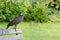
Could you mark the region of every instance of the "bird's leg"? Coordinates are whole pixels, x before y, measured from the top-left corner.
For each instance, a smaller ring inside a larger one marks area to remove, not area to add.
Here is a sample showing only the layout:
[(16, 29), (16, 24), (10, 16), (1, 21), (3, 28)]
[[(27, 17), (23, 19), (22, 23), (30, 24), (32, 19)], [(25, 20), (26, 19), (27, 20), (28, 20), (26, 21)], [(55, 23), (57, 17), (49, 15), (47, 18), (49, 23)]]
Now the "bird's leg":
[(17, 33), (17, 27), (16, 29), (17, 26), (15, 24), (15, 30)]
[[(17, 33), (17, 25), (15, 25), (15, 30)], [(15, 34), (18, 35), (18, 33)]]

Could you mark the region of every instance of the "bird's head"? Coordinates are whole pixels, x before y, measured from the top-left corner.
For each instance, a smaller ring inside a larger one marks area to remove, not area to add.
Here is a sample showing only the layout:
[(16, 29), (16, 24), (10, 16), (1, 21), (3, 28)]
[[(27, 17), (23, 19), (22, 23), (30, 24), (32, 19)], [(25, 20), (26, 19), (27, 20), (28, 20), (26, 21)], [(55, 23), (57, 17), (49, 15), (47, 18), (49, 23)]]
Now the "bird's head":
[(22, 13), (19, 15), (24, 16), (24, 14)]

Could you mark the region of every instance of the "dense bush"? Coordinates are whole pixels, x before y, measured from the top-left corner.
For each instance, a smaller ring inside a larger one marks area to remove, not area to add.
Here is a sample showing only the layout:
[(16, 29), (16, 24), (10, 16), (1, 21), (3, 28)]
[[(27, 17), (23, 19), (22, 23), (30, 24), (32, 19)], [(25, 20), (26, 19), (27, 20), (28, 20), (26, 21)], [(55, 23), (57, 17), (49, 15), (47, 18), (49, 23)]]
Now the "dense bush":
[(43, 4), (39, 4), (39, 2), (37, 2), (36, 1), (35, 6), (33, 6), (31, 5), (26, 8), (27, 10), (25, 16), (25, 20), (28, 21), (36, 21), (39, 22), (37, 21), (42, 22), (46, 21), (46, 8)]
[(34, 16), (34, 20), (37, 21), (43, 22), (46, 21), (46, 7), (42, 4), (37, 3), (36, 5), (36, 9), (35, 7), (33, 15)]
[[(46, 22), (46, 21), (49, 21), (49, 19), (52, 19), (52, 16), (50, 17), (50, 15), (55, 15), (56, 16), (56, 20), (58, 18), (60, 19), (60, 12), (59, 11), (60, 11), (60, 5), (59, 5), (60, 4), (60, 1), (58, 0), (57, 1), (51, 0), (49, 1), (50, 0), (44, 1), (44, 0), (31, 0), (30, 2), (29, 0), (21, 0), (17, 2), (16, 0), (13, 0), (13, 1), (11, 0), (8, 1), (7, 0), (3, 0), (2, 1), (0, 0), (0, 22), (4, 22), (5, 21), (5, 22), (10, 22), (12, 19), (20, 15), (21, 12), (23, 12), (24, 13), (24, 21), (36, 21), (36, 22)], [(48, 2), (47, 1), (48, 1)], [(48, 18), (49, 17), (49, 18)], [(53, 17), (54, 18), (54, 17)]]

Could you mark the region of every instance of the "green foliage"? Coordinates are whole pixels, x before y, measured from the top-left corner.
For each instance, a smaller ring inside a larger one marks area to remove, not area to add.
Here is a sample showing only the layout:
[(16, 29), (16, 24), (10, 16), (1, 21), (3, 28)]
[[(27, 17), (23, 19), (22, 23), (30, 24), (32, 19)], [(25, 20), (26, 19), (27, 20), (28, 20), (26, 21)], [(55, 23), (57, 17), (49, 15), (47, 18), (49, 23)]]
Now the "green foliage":
[(45, 21), (46, 15), (46, 7), (42, 4), (37, 3), (36, 6), (36, 8), (34, 10), (34, 15), (33, 13), (34, 17), (35, 22), (36, 21), (40, 21), (41, 22)]
[(0, 14), (1, 16), (0, 17), (1, 21), (5, 21), (9, 22), (10, 21), (15, 17), (19, 15), (21, 15), (19, 14), (23, 11), (21, 9), (23, 8), (19, 7), (19, 6), (16, 2), (16, 4), (11, 1), (4, 3), (6, 4), (1, 4), (6, 1), (3, 1), (0, 5), (1, 5), (0, 8)]
[[(14, 18), (20, 15), (21, 12), (23, 12), (24, 13), (24, 21), (36, 21), (36, 22), (46, 22), (46, 21), (49, 21), (49, 18), (52, 19), (52, 16), (51, 17), (48, 16), (53, 15), (53, 16), (56, 15), (56, 19), (58, 18), (58, 19), (60, 19), (60, 12), (59, 11), (60, 11), (60, 1), (59, 0), (20, 0), (19, 2), (18, 0), (3, 0), (2, 1), (0, 0), (0, 22), (4, 22), (5, 20), (6, 22), (10, 22)], [(48, 17), (49, 17), (49, 18)], [(53, 18), (54, 18), (54, 17)]]
[(25, 16), (25, 20), (28, 21), (36, 21), (39, 22), (37, 21), (42, 22), (46, 21), (46, 7), (42, 4), (41, 4), (38, 2), (36, 2), (35, 5), (35, 7), (32, 5), (26, 7), (27, 10)]

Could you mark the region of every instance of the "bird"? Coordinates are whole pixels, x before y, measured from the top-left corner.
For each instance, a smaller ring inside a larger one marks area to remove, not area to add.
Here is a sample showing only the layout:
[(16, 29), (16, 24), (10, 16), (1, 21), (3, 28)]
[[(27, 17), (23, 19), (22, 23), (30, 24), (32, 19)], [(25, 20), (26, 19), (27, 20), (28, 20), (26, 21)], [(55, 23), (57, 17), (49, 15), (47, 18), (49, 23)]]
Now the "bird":
[[(14, 26), (13, 25), (15, 26), (14, 29), (15, 30), (17, 32), (17, 24), (18, 24), (23, 21), (24, 15), (22, 12), (18, 17), (16, 17), (9, 23), (8, 24), (6, 28), (7, 30), (10, 26)], [(18, 34), (16, 32), (16, 35)]]

